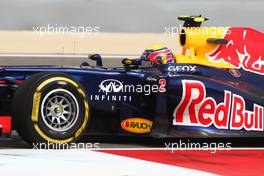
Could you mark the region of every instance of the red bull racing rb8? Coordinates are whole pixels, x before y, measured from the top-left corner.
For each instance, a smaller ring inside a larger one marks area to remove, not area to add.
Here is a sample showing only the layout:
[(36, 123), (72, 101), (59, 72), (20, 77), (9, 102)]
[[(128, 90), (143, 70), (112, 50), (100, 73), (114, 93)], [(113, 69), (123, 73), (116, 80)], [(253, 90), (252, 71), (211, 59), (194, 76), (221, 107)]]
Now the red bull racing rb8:
[(145, 49), (140, 58), (130, 59), (126, 58), (122, 60), (123, 67), (104, 67), (101, 56), (97, 54), (89, 54), (89, 59), (97, 64), (93, 66), (87, 62), (81, 63), (80, 67), (34, 66), (9, 66), (1, 67), (0, 74), (0, 96), (1, 108), (0, 125), (1, 137), (10, 137), (11, 130), (16, 130), (21, 137), (30, 144), (41, 142), (49, 142), (58, 144), (77, 142), (84, 134), (93, 135), (103, 135), (168, 138), (169, 137), (187, 137), (210, 138), (221, 137), (225, 138), (240, 137), (264, 137), (264, 129), (263, 125), (264, 111), (264, 34), (250, 28), (228, 27), (201, 27), (202, 23), (209, 19), (198, 16), (180, 16), (179, 20), (185, 21), (178, 38), (182, 53), (173, 53), (167, 46), (157, 45)]

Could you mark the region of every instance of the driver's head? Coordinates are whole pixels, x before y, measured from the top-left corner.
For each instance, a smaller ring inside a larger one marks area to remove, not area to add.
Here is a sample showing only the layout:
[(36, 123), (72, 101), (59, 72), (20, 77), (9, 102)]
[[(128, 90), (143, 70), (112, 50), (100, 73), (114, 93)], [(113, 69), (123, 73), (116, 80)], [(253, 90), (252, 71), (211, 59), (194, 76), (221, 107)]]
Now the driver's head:
[(156, 64), (163, 64), (174, 63), (175, 61), (174, 55), (173, 55), (172, 51), (165, 46), (159, 45), (154, 45), (154, 46), (147, 48), (143, 53), (140, 58), (141, 60), (151, 62), (149, 63)]

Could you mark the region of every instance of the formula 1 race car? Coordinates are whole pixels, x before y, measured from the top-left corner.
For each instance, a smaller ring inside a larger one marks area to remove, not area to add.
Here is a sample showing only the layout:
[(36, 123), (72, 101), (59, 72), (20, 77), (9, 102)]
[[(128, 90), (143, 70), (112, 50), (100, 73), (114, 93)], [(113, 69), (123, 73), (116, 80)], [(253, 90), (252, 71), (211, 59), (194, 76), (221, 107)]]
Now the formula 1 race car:
[(96, 62), (96, 66), (91, 66), (86, 62), (81, 64), (80, 68), (71, 67), (41, 66), (12, 66), (2, 67), (0, 71), (0, 94), (1, 104), (0, 129), (2, 137), (9, 137), (11, 129), (16, 130), (21, 137), (30, 144), (39, 142), (66, 143), (76, 142), (84, 133), (96, 135), (108, 135), (170, 137), (249, 137), (264, 136), (263, 118), (264, 94), (264, 34), (249, 28), (232, 28), (200, 27), (201, 23), (207, 19), (200, 16), (182, 16), (178, 19), (184, 21), (184, 25), (179, 36), (179, 41), (182, 48), (182, 54), (174, 54), (175, 63), (151, 64), (147, 61), (142, 59), (126, 59), (122, 61), (123, 67), (103, 68), (101, 56), (96, 53), (88, 57)]

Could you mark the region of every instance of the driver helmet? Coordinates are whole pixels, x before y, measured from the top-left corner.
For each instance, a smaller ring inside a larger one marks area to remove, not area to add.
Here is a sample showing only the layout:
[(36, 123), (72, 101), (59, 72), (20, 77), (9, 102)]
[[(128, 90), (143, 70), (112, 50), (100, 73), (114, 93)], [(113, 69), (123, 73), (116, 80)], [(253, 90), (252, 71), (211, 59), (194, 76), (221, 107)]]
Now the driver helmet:
[(153, 64), (164, 64), (173, 63), (175, 62), (175, 58), (171, 50), (165, 46), (159, 45), (154, 45), (154, 46), (147, 48), (143, 53), (140, 58), (143, 61), (147, 61)]

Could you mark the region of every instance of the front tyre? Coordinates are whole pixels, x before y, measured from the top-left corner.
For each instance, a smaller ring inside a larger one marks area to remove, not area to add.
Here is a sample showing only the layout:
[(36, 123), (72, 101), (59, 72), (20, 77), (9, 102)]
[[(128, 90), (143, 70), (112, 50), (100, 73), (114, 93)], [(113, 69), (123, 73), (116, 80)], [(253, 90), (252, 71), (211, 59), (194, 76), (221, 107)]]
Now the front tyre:
[(75, 142), (82, 136), (88, 124), (89, 108), (85, 92), (79, 83), (75, 81), (68, 75), (61, 73), (40, 73), (30, 77), (16, 92), (13, 101), (13, 114), (18, 134), (26, 141), (31, 144), (36, 143), (61, 143), (59, 144)]

